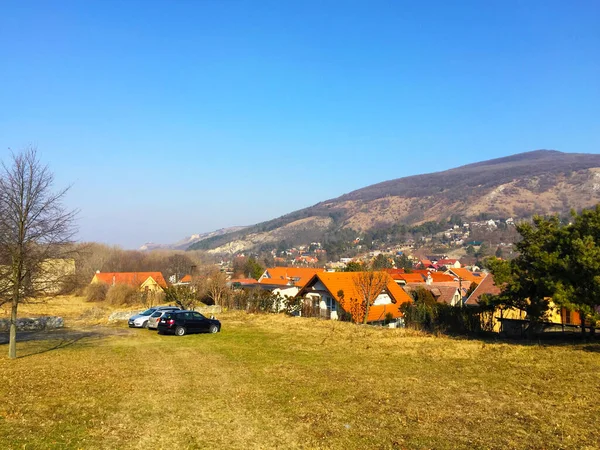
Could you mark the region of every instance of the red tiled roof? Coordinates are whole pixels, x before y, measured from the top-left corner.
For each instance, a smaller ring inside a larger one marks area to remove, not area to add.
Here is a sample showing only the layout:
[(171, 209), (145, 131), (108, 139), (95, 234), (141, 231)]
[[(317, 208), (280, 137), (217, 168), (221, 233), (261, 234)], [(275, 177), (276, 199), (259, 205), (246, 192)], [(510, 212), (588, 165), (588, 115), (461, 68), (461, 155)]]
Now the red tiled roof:
[(442, 265), (446, 265), (450, 264), (451, 265), (455, 264), (458, 260), (456, 259), (441, 259), (437, 261), (437, 264)]
[(150, 276), (160, 287), (166, 288), (167, 284), (161, 272), (107, 272), (103, 273), (96, 273), (95, 278), (99, 281), (110, 285), (117, 284), (126, 284), (137, 287), (143, 284)]

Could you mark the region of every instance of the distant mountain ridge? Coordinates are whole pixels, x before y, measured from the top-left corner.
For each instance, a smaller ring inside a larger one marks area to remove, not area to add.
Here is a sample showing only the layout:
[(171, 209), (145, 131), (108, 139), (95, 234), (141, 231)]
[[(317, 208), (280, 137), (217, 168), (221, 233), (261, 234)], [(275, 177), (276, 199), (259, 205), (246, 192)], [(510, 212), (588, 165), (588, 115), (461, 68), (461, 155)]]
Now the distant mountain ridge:
[(483, 213), (499, 217), (527, 218), (534, 214), (565, 213), (572, 209), (590, 207), (600, 202), (600, 154), (563, 153), (555, 150), (537, 150), (462, 166), (444, 171), (395, 179), (375, 184), (259, 224), (202, 238), (187, 247), (217, 253), (224, 252), (231, 253), (257, 248), (282, 241), (293, 244), (317, 241), (337, 231), (350, 229), (359, 232), (400, 223), (412, 226), (428, 221), (445, 220), (455, 213), (469, 219)]
[(173, 244), (157, 244), (150, 242), (143, 245), (138, 249), (142, 251), (147, 251), (159, 249), (175, 249), (184, 250), (197, 242), (213, 237), (235, 232), (247, 228), (242, 226), (235, 227), (224, 228), (211, 232), (191, 235)]

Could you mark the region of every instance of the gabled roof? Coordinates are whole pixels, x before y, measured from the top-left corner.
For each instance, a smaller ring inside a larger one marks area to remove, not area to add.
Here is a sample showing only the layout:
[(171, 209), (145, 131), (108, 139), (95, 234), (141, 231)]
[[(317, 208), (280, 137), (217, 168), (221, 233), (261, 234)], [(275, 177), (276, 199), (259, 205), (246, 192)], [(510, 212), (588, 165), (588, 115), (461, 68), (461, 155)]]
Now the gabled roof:
[(448, 272), (452, 273), (463, 280), (471, 282), (478, 284), (482, 282), (486, 274), (479, 272), (472, 272), (467, 269), (463, 268), (450, 268)]
[[(300, 291), (297, 296), (302, 296), (311, 292), (310, 287), (315, 285), (319, 281), (323, 284), (329, 293), (340, 305), (345, 311), (350, 312), (354, 303), (359, 302), (361, 297), (355, 284), (355, 277), (361, 272), (321, 272), (314, 275), (304, 287)], [(384, 320), (387, 313), (391, 313), (393, 318), (401, 317), (402, 313), (399, 310), (400, 305), (407, 302), (412, 302), (412, 298), (401, 288), (399, 287), (389, 274), (383, 272), (388, 279), (385, 290), (390, 297), (393, 303), (385, 305), (373, 305), (369, 308), (369, 312), (367, 320), (369, 322)], [(343, 291), (343, 297), (338, 294)]]
[(491, 273), (486, 276), (468, 298), (466, 302), (467, 305), (477, 305), (479, 300), (481, 296), (485, 294), (496, 295), (500, 294), (501, 289), (495, 285), (494, 279)]
[(182, 278), (181, 277), (180, 283), (191, 283), (192, 279), (191, 275), (187, 274)]
[(266, 269), (259, 279), (258, 282), (262, 284), (277, 285), (294, 285), (300, 287), (304, 286), (316, 273), (324, 272), (324, 268), (309, 268), (287, 267), (275, 267)]
[(437, 302), (451, 304), (456, 292), (458, 289), (458, 287), (450, 286), (440, 286), (417, 284), (413, 284), (402, 287), (407, 293), (411, 293), (416, 289), (422, 288), (426, 289), (432, 293)]
[(441, 265), (454, 264), (459, 260), (456, 259), (441, 259), (437, 261), (437, 264)]
[(404, 280), (407, 283), (425, 283), (425, 280), (426, 276), (420, 273), (406, 273), (398, 276), (397, 280), (398, 279)]
[(152, 278), (157, 284), (163, 288), (167, 288), (167, 284), (161, 272), (107, 272), (103, 273), (96, 273), (94, 277), (97, 281), (111, 285), (116, 284), (126, 284), (137, 287), (143, 284), (148, 278)]
[(451, 276), (451, 275), (441, 272), (430, 272), (429, 276), (430, 275), (433, 283), (447, 282), (451, 282), (455, 281), (455, 277)]

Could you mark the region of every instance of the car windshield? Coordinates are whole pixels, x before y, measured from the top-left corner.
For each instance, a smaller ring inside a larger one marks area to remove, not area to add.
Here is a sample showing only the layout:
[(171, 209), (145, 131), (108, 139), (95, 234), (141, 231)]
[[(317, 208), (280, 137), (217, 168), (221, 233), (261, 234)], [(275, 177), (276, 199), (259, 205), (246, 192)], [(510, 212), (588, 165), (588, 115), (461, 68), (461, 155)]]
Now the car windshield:
[(145, 311), (140, 314), (142, 316), (148, 316), (155, 312), (156, 310), (155, 308), (151, 308)]

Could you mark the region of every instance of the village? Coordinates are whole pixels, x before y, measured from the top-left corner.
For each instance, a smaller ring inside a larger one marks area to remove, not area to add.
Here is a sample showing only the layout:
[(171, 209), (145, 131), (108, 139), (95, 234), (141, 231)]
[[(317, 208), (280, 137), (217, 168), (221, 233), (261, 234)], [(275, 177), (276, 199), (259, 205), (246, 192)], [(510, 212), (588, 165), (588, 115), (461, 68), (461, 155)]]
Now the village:
[[(287, 249), (294, 265), (267, 267), (256, 279), (250, 276), (234, 277), (233, 265), (222, 262), (216, 265), (214, 271), (199, 270), (193, 265), (188, 273), (165, 275), (159, 272), (96, 272), (90, 284), (102, 284), (108, 288), (118, 285), (127, 285), (138, 290), (146, 300), (147, 306), (154, 306), (163, 299), (166, 291), (175, 292), (169, 298), (177, 304), (201, 308), (205, 302), (223, 308), (249, 309), (249, 304), (232, 301), (239, 292), (263, 292), (263, 299), (271, 299), (271, 303), (262, 308), (263, 312), (287, 312), (293, 315), (333, 320), (343, 320), (393, 328), (406, 326), (403, 307), (416, 301), (423, 301), (423, 295), (439, 304), (472, 312), (481, 321), (479, 330), (514, 336), (521, 336), (528, 324), (525, 312), (516, 308), (494, 309), (483, 312), (480, 308), (481, 299), (500, 294), (492, 273), (477, 266), (465, 266), (457, 259), (431, 255), (421, 260), (399, 252), (394, 256), (380, 252), (370, 252), (362, 258), (346, 258), (321, 268), (315, 267), (318, 257), (301, 254), (306, 248)], [(545, 322), (544, 331), (574, 331), (581, 323), (577, 312), (551, 304)], [(378, 274), (382, 281), (377, 293), (366, 299), (360, 276), (369, 272)], [(199, 296), (197, 302), (185, 303), (172, 296), (179, 295), (188, 298), (208, 283), (212, 285), (212, 289)], [(309, 247), (314, 249), (314, 254), (320, 255), (320, 243), (312, 243)], [(395, 268), (395, 258), (400, 258), (405, 267)], [(245, 255), (239, 255), (236, 259), (244, 259)], [(368, 303), (368, 312), (363, 310)]]

